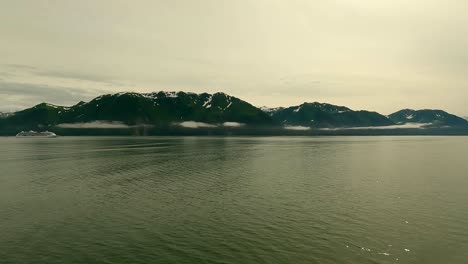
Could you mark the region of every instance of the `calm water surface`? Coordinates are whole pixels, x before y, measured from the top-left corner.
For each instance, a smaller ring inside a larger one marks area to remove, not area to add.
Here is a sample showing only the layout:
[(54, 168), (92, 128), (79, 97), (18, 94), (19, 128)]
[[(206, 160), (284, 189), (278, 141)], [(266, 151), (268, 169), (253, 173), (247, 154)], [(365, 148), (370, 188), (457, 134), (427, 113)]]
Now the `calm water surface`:
[(468, 137), (276, 137), (268, 138), (184, 137), (122, 138), (65, 137), (54, 139), (28, 139), (0, 138), (0, 263), (292, 263), (435, 263), (468, 263)]

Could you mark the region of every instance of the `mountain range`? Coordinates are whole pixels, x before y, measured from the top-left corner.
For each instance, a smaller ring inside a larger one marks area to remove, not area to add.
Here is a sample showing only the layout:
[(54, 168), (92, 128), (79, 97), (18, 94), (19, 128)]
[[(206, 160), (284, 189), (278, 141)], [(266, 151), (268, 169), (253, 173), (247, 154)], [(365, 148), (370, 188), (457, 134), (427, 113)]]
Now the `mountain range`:
[(362, 111), (354, 111), (346, 107), (314, 102), (315, 103), (304, 103), (298, 106), (294, 106), (286, 108), (278, 108), (270, 110), (266, 110), (276, 122), (286, 126), (302, 126), (316, 128), (354, 127), (379, 126), (387, 126), (396, 124), (392, 120), (376, 112)]
[(446, 112), (441, 110), (420, 110), (404, 109), (392, 114), (388, 116), (393, 121), (398, 124), (413, 123), (419, 123), (426, 124), (429, 126), (434, 126), (438, 127), (443, 126), (451, 126), (455, 127), (467, 125), (467, 120), (463, 118)]
[(8, 114), (0, 114), (0, 134), (10, 134), (22, 130), (44, 130), (84, 128), (123, 128), (146, 127), (160, 128), (165, 127), (177, 127), (190, 129), (197, 128), (207, 128), (271, 127), (296, 130), (373, 128), (382, 129), (404, 128), (408, 124), (417, 124), (417, 128), (468, 128), (468, 120), (440, 110), (418, 110), (404, 109), (387, 116), (371, 111), (355, 111), (347, 107), (315, 102), (302, 104), (297, 106), (273, 108), (258, 108), (247, 102), (224, 93), (218, 93), (210, 94), (206, 93), (166, 92), (142, 93), (127, 92), (103, 95), (88, 102), (82, 102), (68, 107), (42, 103), (31, 108)]

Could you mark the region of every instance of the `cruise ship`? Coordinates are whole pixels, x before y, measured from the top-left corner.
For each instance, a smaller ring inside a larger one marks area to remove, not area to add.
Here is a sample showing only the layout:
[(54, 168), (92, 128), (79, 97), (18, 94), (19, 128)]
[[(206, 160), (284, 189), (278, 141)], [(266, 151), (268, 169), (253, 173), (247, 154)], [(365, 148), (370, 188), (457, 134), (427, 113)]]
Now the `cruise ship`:
[(30, 131), (28, 132), (22, 131), (15, 136), (18, 138), (26, 138), (24, 137), (31, 138), (54, 138), (58, 136), (55, 133), (47, 131), (43, 132)]

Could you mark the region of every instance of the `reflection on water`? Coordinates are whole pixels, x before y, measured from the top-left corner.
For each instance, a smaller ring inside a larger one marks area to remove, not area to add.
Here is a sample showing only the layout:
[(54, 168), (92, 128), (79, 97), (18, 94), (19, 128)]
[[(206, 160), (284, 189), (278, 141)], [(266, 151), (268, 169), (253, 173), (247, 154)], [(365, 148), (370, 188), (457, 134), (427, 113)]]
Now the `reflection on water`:
[(468, 255), (468, 214), (467, 177), (468, 137), (324, 137), (308, 138), (286, 137), (258, 138), (198, 137), (177, 137), (67, 138), (54, 139), (26, 139), (0, 138), (0, 252), (5, 263), (464, 263)]

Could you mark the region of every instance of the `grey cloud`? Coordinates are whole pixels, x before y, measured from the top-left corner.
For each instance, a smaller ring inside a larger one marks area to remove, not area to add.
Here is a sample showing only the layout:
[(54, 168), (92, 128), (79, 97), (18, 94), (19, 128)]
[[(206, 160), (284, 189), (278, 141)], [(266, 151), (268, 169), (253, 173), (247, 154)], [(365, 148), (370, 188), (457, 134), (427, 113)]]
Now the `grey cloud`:
[[(210, 0), (188, 1), (162, 1), (142, 0), (130, 6), (127, 1), (104, 0), (98, 1), (54, 1), (54, 5), (44, 5), (41, 1), (6, 1), (0, 10), (2, 38), (9, 40), (0, 42), (0, 57), (2, 61), (0, 76), (4, 82), (34, 82), (38, 79), (47, 79), (48, 87), (40, 87), (43, 91), (30, 89), (31, 93), (19, 89), (13, 93), (10, 87), (8, 98), (0, 98), (1, 107), (8, 104), (21, 106), (38, 101), (50, 101), (65, 105), (86, 98), (88, 93), (57, 88), (61, 86), (76, 87), (73, 83), (79, 83), (82, 90), (89, 90), (88, 85), (81, 81), (89, 81), (90, 85), (107, 89), (106, 93), (127, 90), (145, 92), (149, 90), (181, 90), (199, 92), (222, 91), (247, 100), (256, 105), (283, 106), (314, 100), (346, 105), (358, 109), (374, 109), (380, 112), (390, 112), (410, 106), (416, 108), (440, 108), (463, 115), (468, 114), (466, 99), (468, 95), (468, 51), (468, 17), (465, 13), (468, 1), (458, 0), (402, 0), (386, 1), (364, 0), (317, 1), (305, 0), (276, 1), (258, 0), (214, 1)], [(0, 93), (5, 97), (5, 86), (2, 82)], [(22, 73), (26, 73), (32, 79), (22, 79)], [(24, 21), (34, 21), (34, 28)]]
[(6, 64), (4, 65), (8, 68), (16, 69), (29, 70), (36, 70), (37, 68), (35, 66), (22, 64)]
[(13, 75), (11, 73), (3, 71), (0, 71), (0, 76), (5, 77), (10, 77)]
[(63, 71), (49, 70), (50, 71), (45, 70), (41, 70), (36, 72), (36, 74), (42, 76), (55, 77), (68, 79), (79, 80), (98, 82), (113, 85), (123, 85), (123, 83), (115, 80), (115, 79), (109, 76), (99, 75), (86, 73), (72, 72)]
[(74, 80), (95, 82), (112, 86), (120, 86), (124, 85), (123, 82), (118, 81), (115, 77), (103, 74), (95, 74), (87, 72), (75, 71), (69, 71), (52, 69), (48, 69), (40, 67), (30, 65), (20, 64), (5, 64), (0, 66), (0, 68), (4, 68), (0, 72), (0, 76), (9, 77), (15, 76), (19, 74), (25, 74), (28, 76), (37, 76), (52, 77), (60, 79), (69, 79)]
[[(53, 86), (45, 85), (31, 84), (19, 83), (0, 81), (0, 110), (8, 110), (6, 111), (16, 110), (32, 106), (39, 103), (46, 102), (62, 105), (72, 105), (81, 100), (89, 100), (94, 97), (82, 89), (77, 89)], [(16, 109), (5, 109), (7, 106), (10, 107), (16, 102)]]

